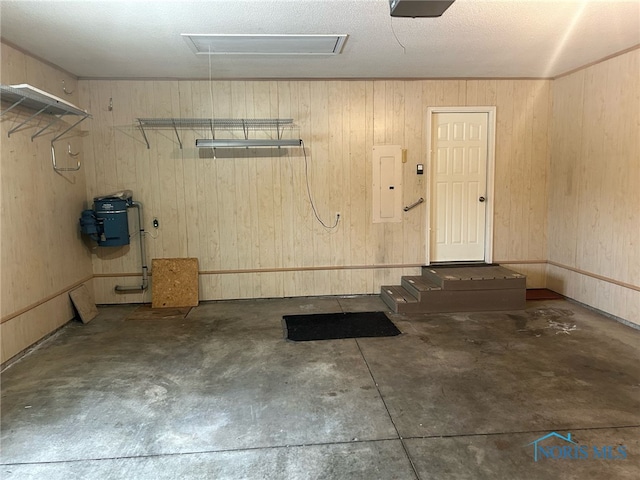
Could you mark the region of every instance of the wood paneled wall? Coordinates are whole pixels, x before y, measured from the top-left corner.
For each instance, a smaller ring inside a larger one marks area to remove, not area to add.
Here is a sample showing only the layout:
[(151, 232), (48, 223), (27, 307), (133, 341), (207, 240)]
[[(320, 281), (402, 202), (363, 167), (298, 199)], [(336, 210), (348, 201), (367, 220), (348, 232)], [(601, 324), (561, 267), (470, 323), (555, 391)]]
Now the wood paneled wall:
[[(333, 294), (377, 293), (381, 284), (398, 284), (402, 275), (418, 273), (417, 265), (425, 263), (425, 205), (404, 214), (403, 223), (373, 225), (371, 211), (371, 160), (373, 144), (398, 144), (407, 150), (407, 162), (404, 166), (404, 204), (426, 197), (426, 180), (415, 174), (416, 163), (426, 163), (425, 115), (428, 106), (497, 105), (497, 117), (494, 261), (513, 261), (517, 270), (531, 274), (532, 286), (545, 286), (548, 149), (548, 129), (550, 117), (550, 81), (542, 80), (306, 81), (79, 81), (80, 100), (94, 115), (90, 135), (85, 138), (87, 198), (129, 188), (144, 205), (145, 227), (155, 238), (147, 237), (148, 257), (196, 257), (200, 260), (200, 299), (221, 299)], [(301, 149), (284, 149), (274, 158), (256, 150), (237, 150), (230, 154), (217, 151), (217, 158), (195, 147), (195, 138), (210, 138), (210, 132), (182, 131), (182, 151), (172, 130), (148, 131), (150, 150), (134, 123), (137, 117), (293, 118), (299, 129), (285, 135), (300, 136), (305, 142), (311, 191), (321, 219), (330, 224), (340, 211), (342, 220), (335, 230), (325, 229), (315, 221), (307, 195), (304, 154)], [(96, 295), (99, 303), (149, 301), (149, 293), (120, 294), (113, 291), (113, 285), (139, 282), (136, 278), (123, 276), (140, 271), (137, 238), (129, 247), (93, 251)], [(150, 224), (155, 216), (161, 224), (156, 232)]]
[(640, 250), (638, 240), (640, 236), (640, 50), (637, 49), (553, 81), (553, 112), (551, 134), (551, 157), (548, 234), (549, 238), (549, 254), (548, 283), (550, 287), (579, 301), (640, 325)]
[[(24, 128), (7, 137), (8, 131), (19, 123), (18, 118), (24, 118), (25, 113), (17, 109), (2, 116), (0, 177), (1, 187), (0, 231), (1, 237), (0, 255), (1, 289), (0, 315), (2, 323), (0, 327), (1, 347), (0, 363), (6, 361), (73, 318), (74, 314), (68, 296), (68, 290), (85, 281), (91, 289), (92, 267), (90, 255), (81, 242), (78, 226), (79, 215), (86, 203), (86, 188), (84, 170), (59, 174), (52, 169), (50, 145), (51, 134), (45, 134), (31, 141), (31, 137), (37, 130), (33, 128)], [(1, 44), (2, 66), (0, 79), (3, 85), (27, 83), (78, 104), (77, 80), (69, 75), (7, 45)], [(59, 163), (67, 161), (65, 153), (70, 142), (73, 151), (82, 153), (82, 140), (76, 131), (56, 143)], [(72, 95), (66, 95), (63, 90), (62, 80)]]

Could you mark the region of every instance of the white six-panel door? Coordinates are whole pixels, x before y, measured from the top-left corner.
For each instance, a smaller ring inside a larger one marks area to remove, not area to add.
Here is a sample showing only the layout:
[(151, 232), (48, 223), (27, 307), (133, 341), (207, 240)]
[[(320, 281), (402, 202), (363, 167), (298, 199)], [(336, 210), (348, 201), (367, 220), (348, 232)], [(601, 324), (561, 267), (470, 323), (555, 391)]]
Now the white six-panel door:
[(487, 185), (488, 113), (457, 113), (433, 113), (432, 124), (431, 196), (430, 243), (430, 262), (465, 261), (485, 261), (485, 241)]

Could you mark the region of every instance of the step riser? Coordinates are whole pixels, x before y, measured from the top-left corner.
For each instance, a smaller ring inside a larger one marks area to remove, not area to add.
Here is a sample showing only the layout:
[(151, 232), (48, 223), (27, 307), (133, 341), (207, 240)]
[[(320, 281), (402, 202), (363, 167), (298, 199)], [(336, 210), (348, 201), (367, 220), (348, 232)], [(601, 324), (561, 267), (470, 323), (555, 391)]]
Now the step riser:
[(401, 305), (404, 311), (420, 311), (412, 308), (419, 305), (418, 300), (410, 293), (400, 286), (381, 286), (381, 299), (397, 314)]
[(425, 298), (423, 305), (434, 309), (434, 311), (448, 312), (491, 311), (520, 310), (525, 309), (526, 303), (526, 290), (507, 289), (509, 290), (480, 290), (458, 291), (446, 291), (436, 292), (440, 295), (435, 295)]
[[(425, 292), (424, 287), (422, 290), (408, 280), (414, 277), (403, 276), (401, 279), (401, 286), (417, 299), (420, 303), (422, 296)], [(440, 290), (440, 288), (436, 287), (435, 290)]]
[(381, 291), (381, 298), (386, 305), (395, 313), (401, 313), (398, 311), (399, 305), (399, 303), (387, 293), (386, 289), (383, 287)]
[(421, 296), (421, 292), (405, 279), (405, 277), (402, 277), (401, 282), (401, 286), (405, 288), (411, 294), (418, 299), (418, 302), (422, 301)]
[(381, 293), (381, 297), (385, 304), (395, 313), (438, 313), (484, 311), (498, 311), (521, 310), (526, 307), (526, 290), (509, 289), (505, 290), (486, 290), (452, 291), (437, 290), (426, 292), (421, 292), (421, 301), (413, 303), (407, 303), (403, 301), (397, 301), (383, 289)]

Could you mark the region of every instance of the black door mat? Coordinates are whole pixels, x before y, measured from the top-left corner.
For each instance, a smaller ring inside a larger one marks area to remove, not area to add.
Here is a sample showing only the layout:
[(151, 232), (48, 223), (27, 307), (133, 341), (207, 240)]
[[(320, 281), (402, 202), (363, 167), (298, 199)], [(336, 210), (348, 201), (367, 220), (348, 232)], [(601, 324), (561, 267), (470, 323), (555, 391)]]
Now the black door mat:
[(348, 312), (342, 313), (295, 315), (283, 316), (286, 339), (294, 341), (311, 341), (350, 338), (373, 337), (395, 336), (401, 333), (383, 312)]

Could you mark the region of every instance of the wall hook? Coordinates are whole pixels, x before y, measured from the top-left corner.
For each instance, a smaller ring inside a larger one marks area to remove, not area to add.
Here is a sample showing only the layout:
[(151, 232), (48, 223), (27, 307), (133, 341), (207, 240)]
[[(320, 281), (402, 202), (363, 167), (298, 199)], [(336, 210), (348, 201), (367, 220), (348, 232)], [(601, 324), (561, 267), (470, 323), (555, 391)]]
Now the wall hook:
[(73, 158), (75, 158), (79, 155), (79, 151), (78, 153), (72, 153), (71, 149), (71, 145), (69, 142), (68, 147), (68, 155)]
[(73, 91), (69, 91), (66, 89), (65, 82), (66, 81), (62, 80), (62, 88), (64, 93), (68, 95), (74, 94), (73, 93)]
[[(78, 171), (81, 166), (79, 158), (76, 161), (76, 167), (59, 167), (56, 162), (55, 150), (53, 140), (51, 143), (51, 155), (52, 163), (54, 171), (59, 172)], [(69, 147), (69, 154), (70, 152), (70, 145)]]
[(109, 100), (108, 111), (112, 111), (113, 109), (113, 100), (111, 96)]

